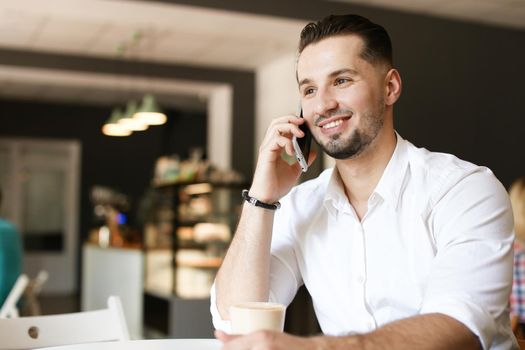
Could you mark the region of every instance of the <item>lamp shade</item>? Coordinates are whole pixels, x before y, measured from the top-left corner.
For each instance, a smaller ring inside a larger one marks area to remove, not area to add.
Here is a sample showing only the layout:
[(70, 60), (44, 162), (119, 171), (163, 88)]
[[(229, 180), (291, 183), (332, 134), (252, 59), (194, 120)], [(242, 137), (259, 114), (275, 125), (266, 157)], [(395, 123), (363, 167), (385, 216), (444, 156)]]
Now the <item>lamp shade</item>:
[(102, 131), (104, 135), (111, 136), (129, 136), (132, 132), (127, 128), (121, 124), (119, 124), (119, 121), (122, 117), (122, 111), (116, 107), (112, 112), (111, 115), (102, 127)]
[(167, 122), (167, 117), (161, 110), (152, 94), (146, 94), (143, 99), (142, 103), (134, 115), (133, 118), (142, 122), (146, 123), (150, 125), (161, 125)]
[(133, 118), (134, 115), (137, 110), (137, 103), (134, 101), (129, 101), (126, 107), (126, 110), (122, 118), (119, 119), (118, 123), (122, 125), (128, 129), (134, 131), (143, 131), (148, 128), (148, 124), (140, 120)]

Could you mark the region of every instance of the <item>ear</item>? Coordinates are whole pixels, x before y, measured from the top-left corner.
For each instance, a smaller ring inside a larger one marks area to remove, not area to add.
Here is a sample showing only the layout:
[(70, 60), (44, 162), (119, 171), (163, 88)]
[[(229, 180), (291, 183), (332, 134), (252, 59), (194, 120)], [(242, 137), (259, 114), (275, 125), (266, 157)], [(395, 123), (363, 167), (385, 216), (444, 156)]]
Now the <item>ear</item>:
[(402, 83), (401, 78), (399, 73), (396, 69), (392, 68), (387, 73), (385, 79), (385, 105), (389, 106), (393, 105), (399, 98), (401, 94), (402, 87)]

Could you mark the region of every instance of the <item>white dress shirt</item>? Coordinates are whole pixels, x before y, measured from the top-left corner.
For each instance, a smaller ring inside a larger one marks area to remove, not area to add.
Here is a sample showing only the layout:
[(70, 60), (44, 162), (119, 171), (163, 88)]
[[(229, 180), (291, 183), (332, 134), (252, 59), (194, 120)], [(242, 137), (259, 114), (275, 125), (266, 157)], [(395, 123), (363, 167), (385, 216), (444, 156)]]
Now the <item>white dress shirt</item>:
[[(490, 170), (461, 160), (451, 155), (431, 152), (416, 147), (398, 135), (396, 148), (377, 186), (368, 201), (368, 211), (360, 222), (345, 194), (338, 172), (331, 169), (325, 171), (317, 178), (297, 186), (280, 201), (282, 205), (275, 215), (272, 240), (271, 283), (270, 300), (288, 305), (293, 299), (298, 288), (304, 284), (311, 294), (317, 318), (324, 333), (328, 335), (342, 335), (368, 332), (393, 321), (419, 314), (440, 313), (448, 315), (463, 323), (478, 336), (484, 349), (513, 349), (516, 345), (510, 329), (508, 303), (512, 282), (513, 255), (512, 246), (514, 237), (512, 213), (506, 191)], [(215, 304), (215, 293), (212, 289), (211, 310), (216, 328), (228, 331), (228, 323), (221, 320)]]

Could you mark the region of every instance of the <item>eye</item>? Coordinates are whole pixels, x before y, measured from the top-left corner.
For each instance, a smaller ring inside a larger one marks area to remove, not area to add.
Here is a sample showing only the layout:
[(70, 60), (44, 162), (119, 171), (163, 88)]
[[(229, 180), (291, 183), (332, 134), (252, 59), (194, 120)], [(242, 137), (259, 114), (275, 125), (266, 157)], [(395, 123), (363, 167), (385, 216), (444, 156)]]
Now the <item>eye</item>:
[(351, 81), (350, 79), (346, 78), (337, 78), (334, 83), (334, 85), (339, 85), (347, 83)]
[(308, 87), (303, 90), (303, 95), (306, 96), (311, 94), (314, 93), (315, 89), (311, 87)]

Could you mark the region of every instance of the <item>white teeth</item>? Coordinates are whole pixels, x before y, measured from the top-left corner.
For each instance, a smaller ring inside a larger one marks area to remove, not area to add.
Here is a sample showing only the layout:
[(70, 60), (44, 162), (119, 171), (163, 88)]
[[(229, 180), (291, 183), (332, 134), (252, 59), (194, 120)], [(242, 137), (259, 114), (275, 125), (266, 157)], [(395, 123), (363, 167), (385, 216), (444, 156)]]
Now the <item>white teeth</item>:
[(341, 119), (339, 119), (337, 120), (324, 125), (321, 127), (325, 129), (334, 128), (338, 126), (343, 123), (343, 120)]

